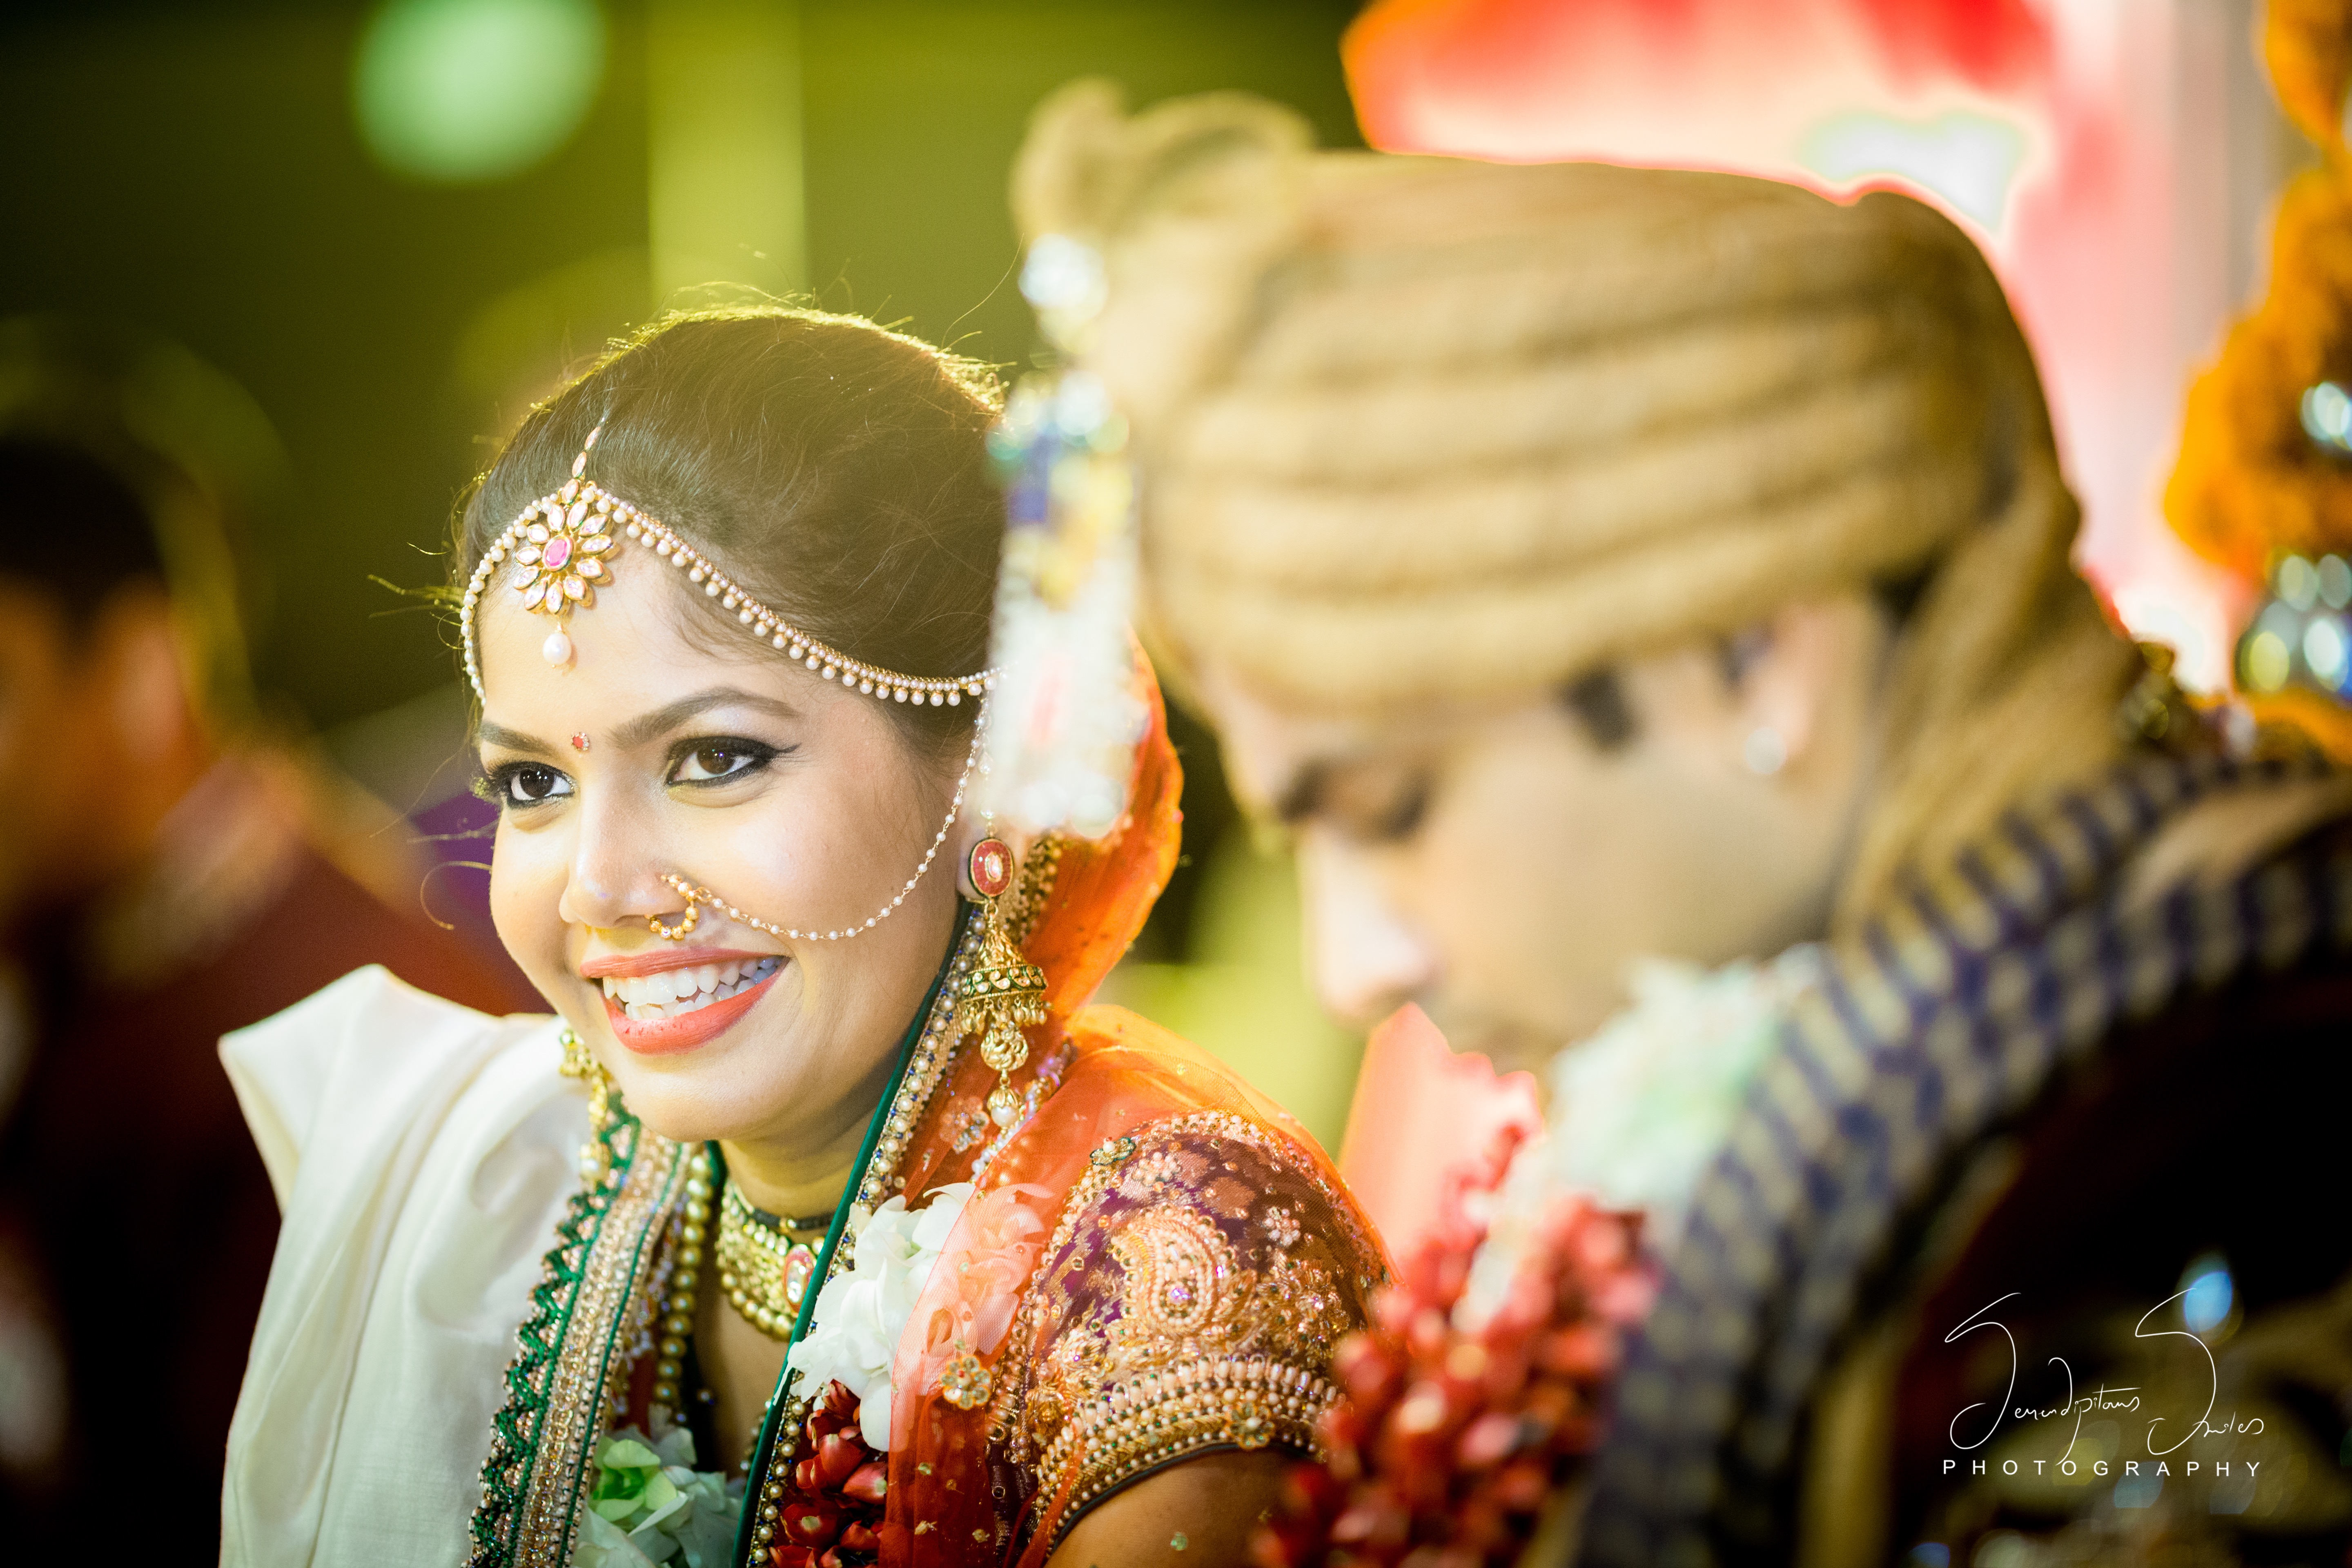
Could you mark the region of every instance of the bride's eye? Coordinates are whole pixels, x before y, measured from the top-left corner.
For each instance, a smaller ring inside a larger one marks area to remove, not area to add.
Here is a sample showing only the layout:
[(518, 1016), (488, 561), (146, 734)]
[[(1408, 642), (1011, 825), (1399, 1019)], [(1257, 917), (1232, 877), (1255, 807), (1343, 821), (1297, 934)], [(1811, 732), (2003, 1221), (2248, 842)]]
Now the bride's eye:
[(561, 771), (541, 763), (520, 763), (499, 768), (490, 773), (488, 789), (481, 792), (503, 806), (519, 809), (543, 805), (573, 794), (572, 781)]
[(776, 755), (775, 748), (735, 737), (692, 742), (678, 752), (668, 780), (672, 784), (708, 784), (741, 776), (763, 767)]

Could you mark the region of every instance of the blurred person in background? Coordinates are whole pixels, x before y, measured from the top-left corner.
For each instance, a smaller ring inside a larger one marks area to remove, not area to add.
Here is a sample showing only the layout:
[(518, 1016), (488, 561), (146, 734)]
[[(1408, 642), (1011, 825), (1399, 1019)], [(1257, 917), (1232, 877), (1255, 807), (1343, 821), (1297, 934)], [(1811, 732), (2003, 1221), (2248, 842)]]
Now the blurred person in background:
[[(1268, 1561), (1449, 1543), (1499, 1563), (1545, 1518), (1544, 1560), (1615, 1563), (2137, 1561), (2184, 1551), (2202, 1561), (2339, 1560), (2352, 1533), (2352, 1494), (2336, 1462), (2352, 1402), (2352, 1242), (2332, 1211), (2341, 1175), (2340, 1101), (2324, 1095), (2352, 1019), (2352, 782), (2306, 752), (2232, 747), (2109, 622), (2068, 561), (2077, 525), (2029, 351), (1978, 248), (1930, 207), (1883, 192), (1844, 205), (1754, 177), (1593, 165), (1512, 166), (1314, 150), (1286, 110), (1238, 96), (1173, 100), (1130, 118), (1095, 84), (1042, 108), (1013, 181), (1034, 298), (1101, 313), (1080, 358), (1134, 426), (1150, 626), (1172, 685), (1212, 717), (1245, 807), (1297, 836), (1317, 982), (1332, 1010), (1362, 1021), (1416, 1000), (1461, 1047), (1545, 1072), (1549, 1130), (1510, 1164), (1487, 1224), (1407, 1274), (1435, 1318), (1354, 1361), (1344, 1462), (1300, 1494)], [(1656, 1302), (1629, 1309), (1586, 1220), (1563, 1219), (1580, 1193), (1640, 1214)], [(1571, 1337), (1529, 1368), (1527, 1311), (1628, 1332), (1621, 1366)], [(1614, 1394), (1606, 1443), (1580, 1415)]]
[(120, 1529), (125, 1484), (136, 1488), (140, 1549), (193, 1563), (217, 1555), (221, 1456), (278, 1220), (269, 1184), (217, 1057), (217, 1040), (361, 964), (382, 962), (419, 985), (489, 1008), (523, 1002), (424, 917), (411, 847), (392, 816), (262, 740), (247, 676), (236, 537), (276, 477), (268, 426), (237, 388), (179, 349), (124, 333), (47, 319), (0, 322), (0, 1488), (14, 1557), (79, 1561)]

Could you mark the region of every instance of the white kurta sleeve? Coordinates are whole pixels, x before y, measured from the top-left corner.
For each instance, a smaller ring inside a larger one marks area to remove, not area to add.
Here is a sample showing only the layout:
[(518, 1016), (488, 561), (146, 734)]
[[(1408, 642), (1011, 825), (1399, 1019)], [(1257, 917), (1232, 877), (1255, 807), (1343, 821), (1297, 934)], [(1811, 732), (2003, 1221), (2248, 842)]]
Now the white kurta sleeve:
[(491, 1018), (412, 989), (379, 967), (360, 970), (282, 1014), (224, 1039), (222, 1055), (284, 1210), (281, 1232), (229, 1437), (223, 1508), (223, 1563), (240, 1568), (334, 1568), (341, 1564), (460, 1562), (515, 1335), (577, 1173), (577, 1150), (587, 1131), (584, 1089), (560, 1075), (556, 1022), (541, 1017)]

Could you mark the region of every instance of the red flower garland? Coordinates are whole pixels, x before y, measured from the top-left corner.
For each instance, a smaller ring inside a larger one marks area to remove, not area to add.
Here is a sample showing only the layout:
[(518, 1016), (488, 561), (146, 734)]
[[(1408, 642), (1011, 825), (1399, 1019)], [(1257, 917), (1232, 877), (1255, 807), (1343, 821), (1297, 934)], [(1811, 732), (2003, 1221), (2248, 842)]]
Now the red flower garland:
[(831, 1383), (806, 1423), (804, 1457), (793, 1467), (791, 1481), (774, 1503), (779, 1530), (769, 1558), (774, 1568), (859, 1568), (877, 1560), (887, 1480), (887, 1462), (863, 1441), (858, 1423), (858, 1399), (838, 1381)]
[(1646, 1312), (1654, 1281), (1637, 1256), (1640, 1218), (1570, 1197), (1546, 1213), (1502, 1303), (1475, 1332), (1455, 1328), (1452, 1317), (1485, 1230), (1452, 1205), (1454, 1221), (1373, 1303), (1371, 1327), (1341, 1342), (1334, 1364), (1345, 1395), (1324, 1418), (1328, 1460), (1293, 1468), (1276, 1516), (1255, 1534), (1252, 1559), (1263, 1568), (1468, 1568), (1517, 1562), (1556, 1495), (1574, 1479), (1598, 1444), (1624, 1330)]

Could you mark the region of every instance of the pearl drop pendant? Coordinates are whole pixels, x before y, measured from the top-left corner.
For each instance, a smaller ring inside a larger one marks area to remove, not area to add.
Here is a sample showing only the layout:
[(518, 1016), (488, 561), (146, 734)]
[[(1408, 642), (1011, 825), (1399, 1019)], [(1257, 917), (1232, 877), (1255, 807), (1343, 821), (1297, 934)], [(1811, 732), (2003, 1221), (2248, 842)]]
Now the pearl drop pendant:
[(564, 631), (558, 629), (551, 634), (542, 644), (541, 654), (547, 663), (561, 669), (572, 661), (574, 650), (572, 643)]

